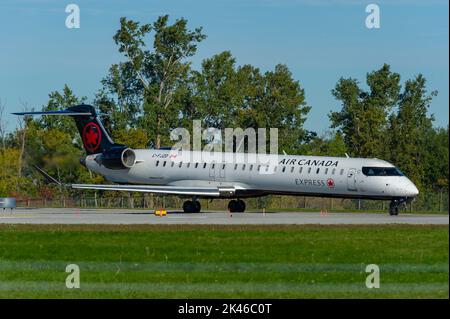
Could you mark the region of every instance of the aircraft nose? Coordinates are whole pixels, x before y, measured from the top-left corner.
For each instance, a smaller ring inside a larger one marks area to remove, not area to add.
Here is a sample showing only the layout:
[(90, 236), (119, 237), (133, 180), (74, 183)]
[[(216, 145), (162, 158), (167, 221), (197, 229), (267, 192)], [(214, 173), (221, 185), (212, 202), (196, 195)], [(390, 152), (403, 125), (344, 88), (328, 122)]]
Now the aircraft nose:
[(406, 190), (407, 190), (407, 197), (415, 197), (419, 194), (419, 190), (418, 189), (414, 184), (415, 183), (410, 182)]

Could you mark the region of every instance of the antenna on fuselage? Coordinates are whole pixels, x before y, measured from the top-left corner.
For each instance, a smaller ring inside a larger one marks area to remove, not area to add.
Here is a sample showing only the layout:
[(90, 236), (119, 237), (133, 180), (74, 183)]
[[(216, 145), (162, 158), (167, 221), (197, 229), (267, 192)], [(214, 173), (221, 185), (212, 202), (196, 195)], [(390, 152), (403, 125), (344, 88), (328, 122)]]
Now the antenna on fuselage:
[(346, 158), (350, 158), (350, 156), (346, 153), (344, 153), (346, 157)]

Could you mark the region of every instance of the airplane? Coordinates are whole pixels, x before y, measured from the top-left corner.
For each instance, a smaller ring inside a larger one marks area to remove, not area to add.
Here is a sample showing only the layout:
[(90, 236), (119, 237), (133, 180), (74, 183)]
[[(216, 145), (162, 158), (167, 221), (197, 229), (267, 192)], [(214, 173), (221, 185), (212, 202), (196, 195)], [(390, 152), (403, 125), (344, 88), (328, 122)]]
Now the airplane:
[[(412, 201), (419, 193), (417, 187), (397, 167), (386, 161), (374, 158), (360, 158), (292, 155), (266, 155), (278, 157), (275, 165), (245, 162), (246, 153), (221, 152), (217, 160), (211, 162), (190, 160), (198, 157), (197, 151), (188, 151), (188, 160), (177, 151), (170, 149), (132, 149), (124, 145), (114, 143), (102, 124), (94, 106), (81, 104), (63, 110), (39, 112), (21, 112), (12, 114), (23, 116), (28, 115), (65, 115), (73, 118), (81, 136), (87, 155), (80, 159), (80, 163), (93, 172), (103, 175), (105, 179), (116, 184), (72, 184), (66, 185), (74, 189), (107, 190), (175, 195), (190, 198), (183, 203), (183, 212), (188, 213), (197, 213), (201, 211), (200, 198), (219, 199), (230, 199), (228, 206), (229, 212), (244, 212), (246, 208), (245, 198), (265, 196), (270, 194), (284, 195), (315, 196), (337, 198), (390, 200), (389, 215), (398, 215), (400, 206)], [(49, 181), (60, 183), (40, 169), (39, 170)]]

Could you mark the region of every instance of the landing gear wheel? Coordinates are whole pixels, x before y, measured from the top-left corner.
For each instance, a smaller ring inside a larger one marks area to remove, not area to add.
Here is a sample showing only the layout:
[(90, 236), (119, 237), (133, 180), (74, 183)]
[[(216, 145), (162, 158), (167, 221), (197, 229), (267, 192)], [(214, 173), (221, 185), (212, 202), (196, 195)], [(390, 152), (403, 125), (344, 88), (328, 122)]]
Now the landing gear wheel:
[(228, 208), (230, 212), (244, 212), (246, 207), (245, 202), (241, 200), (231, 200), (228, 205)]
[(244, 201), (242, 200), (237, 200), (237, 208), (238, 210), (236, 211), (240, 212), (244, 212), (246, 208), (246, 205)]
[(389, 214), (392, 216), (397, 216), (399, 213), (399, 203), (396, 201), (392, 201), (389, 208)]
[(199, 203), (201, 202), (188, 200), (189, 201), (185, 201), (183, 205), (183, 209), (184, 213), (199, 213), (201, 210), (201, 204)]
[(195, 213), (200, 213), (201, 209), (201, 205), (199, 201), (194, 201), (193, 204), (194, 202), (195, 209)]
[(187, 201), (185, 201), (183, 205), (183, 209), (184, 213), (194, 213), (195, 211), (195, 207), (196, 209), (194, 202), (193, 202), (189, 200)]
[(231, 200), (228, 205), (228, 208), (230, 212), (237, 212), (237, 201), (235, 200)]

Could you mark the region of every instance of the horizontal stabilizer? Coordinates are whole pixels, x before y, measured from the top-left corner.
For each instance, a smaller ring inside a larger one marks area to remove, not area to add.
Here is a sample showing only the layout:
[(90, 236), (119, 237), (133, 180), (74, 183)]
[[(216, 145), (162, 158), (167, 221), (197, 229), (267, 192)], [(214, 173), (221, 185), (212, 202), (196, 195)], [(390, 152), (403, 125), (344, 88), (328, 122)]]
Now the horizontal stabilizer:
[(77, 116), (81, 116), (92, 115), (92, 113), (90, 112), (76, 112), (68, 110), (59, 110), (55, 111), (49, 111), (29, 112), (20, 112), (12, 113), (12, 114), (21, 116), (30, 115), (58, 115)]
[(69, 116), (74, 120), (87, 154), (93, 154), (105, 152), (115, 146), (118, 146), (110, 137), (103, 125), (94, 107), (90, 105), (81, 104), (79, 105), (75, 105), (63, 110), (55, 110), (32, 112), (19, 112), (13, 113), (14, 115), (25, 116), (31, 116), (35, 115), (42, 116)]

